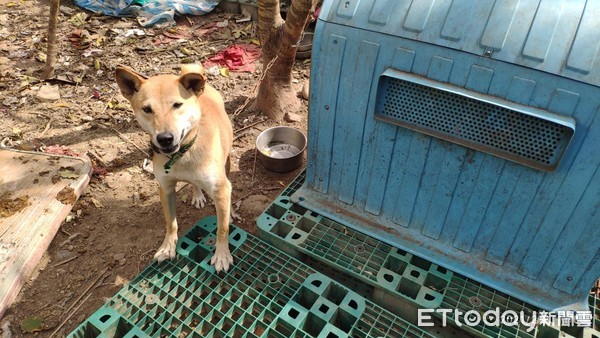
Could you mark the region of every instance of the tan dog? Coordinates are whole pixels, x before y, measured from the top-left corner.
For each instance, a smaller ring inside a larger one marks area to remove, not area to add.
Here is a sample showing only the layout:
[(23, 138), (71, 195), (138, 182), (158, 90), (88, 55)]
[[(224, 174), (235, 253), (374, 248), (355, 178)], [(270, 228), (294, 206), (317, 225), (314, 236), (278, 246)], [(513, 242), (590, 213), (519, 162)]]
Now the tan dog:
[(160, 198), (166, 221), (166, 237), (154, 257), (159, 261), (175, 257), (178, 237), (177, 232), (175, 185), (179, 181), (190, 182), (194, 187), (194, 196), (192, 203), (197, 207), (203, 206), (205, 201), (202, 190), (206, 191), (215, 203), (218, 222), (217, 238), (215, 253), (211, 260), (217, 272), (222, 270), (227, 271), (233, 262), (228, 246), (228, 242), (231, 201), (231, 184), (227, 177), (229, 169), (229, 158), (233, 137), (232, 126), (226, 113), (221, 95), (211, 86), (207, 84), (202, 67), (198, 65), (183, 66), (181, 75), (160, 75), (147, 78), (125, 67), (117, 67), (116, 72), (116, 79), (122, 93), (131, 103), (137, 120), (141, 127), (151, 135), (151, 142), (155, 151), (153, 159), (154, 174), (160, 185)]

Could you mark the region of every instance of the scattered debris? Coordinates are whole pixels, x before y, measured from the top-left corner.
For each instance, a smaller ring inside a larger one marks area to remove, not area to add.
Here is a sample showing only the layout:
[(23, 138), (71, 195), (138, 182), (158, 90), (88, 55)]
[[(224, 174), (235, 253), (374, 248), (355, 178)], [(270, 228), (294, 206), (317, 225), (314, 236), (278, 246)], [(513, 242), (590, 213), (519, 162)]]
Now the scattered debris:
[(224, 20), (216, 23), (216, 27), (223, 28), (228, 26), (228, 20)]
[(10, 96), (8, 97), (6, 97), (2, 102), (3, 105), (9, 107), (14, 105), (18, 103), (20, 101), (16, 98), (18, 97)]
[(44, 147), (43, 152), (54, 155), (70, 156), (74, 157), (78, 157), (82, 156), (78, 153), (73, 151), (67, 147), (59, 145), (54, 145), (52, 146)]
[(122, 286), (128, 284), (130, 281), (127, 279), (119, 275), (118, 274), (115, 278), (114, 286)]
[(135, 192), (132, 197), (133, 201), (133, 205), (135, 205), (139, 204), (140, 200), (141, 200), (140, 198), (140, 194), (137, 192)]
[(306, 80), (302, 87), (301, 92), (301, 97), (306, 100), (309, 100), (309, 96), (310, 82), (309, 80)]
[(51, 266), (53, 267), (57, 267), (68, 263), (78, 258), (80, 256), (76, 255), (71, 257), (70, 257), (63, 260)]
[(284, 116), (284, 120), (288, 122), (293, 123), (299, 122), (303, 119), (302, 118), (299, 114), (294, 113), (286, 112)]
[(76, 203), (77, 197), (73, 188), (66, 186), (57, 194), (56, 199), (59, 201), (63, 204), (68, 205), (72, 205)]
[(218, 66), (213, 66), (206, 68), (205, 71), (207, 75), (216, 76), (220, 75), (220, 67)]
[(59, 100), (60, 96), (59, 87), (55, 85), (53, 86), (42, 86), (36, 95), (36, 98), (40, 100), (41, 101), (52, 101)]
[(12, 338), (12, 334), (10, 330), (10, 323), (9, 321), (5, 321), (1, 328), (2, 332), (2, 334), (1, 338)]
[(94, 198), (91, 198), (91, 202), (93, 203), (96, 208), (103, 208), (103, 204), (98, 200)]
[(65, 6), (60, 6), (59, 9), (60, 12), (68, 16), (71, 16), (75, 14), (76, 12), (77, 11), (69, 7)]
[(43, 324), (43, 319), (39, 317), (29, 317), (24, 319), (23, 319), (20, 324), (21, 331), (24, 333), (29, 333), (40, 332), (48, 328)]
[(144, 159), (142, 166), (142, 169), (151, 174), (153, 174), (153, 164), (151, 159)]
[(12, 198), (12, 192), (8, 192), (0, 196), (0, 218), (9, 217), (19, 212), (24, 209), (31, 204), (29, 200), (29, 196), (23, 196)]
[(124, 37), (137, 36), (142, 36), (146, 35), (145, 31), (141, 29), (129, 29), (124, 32)]

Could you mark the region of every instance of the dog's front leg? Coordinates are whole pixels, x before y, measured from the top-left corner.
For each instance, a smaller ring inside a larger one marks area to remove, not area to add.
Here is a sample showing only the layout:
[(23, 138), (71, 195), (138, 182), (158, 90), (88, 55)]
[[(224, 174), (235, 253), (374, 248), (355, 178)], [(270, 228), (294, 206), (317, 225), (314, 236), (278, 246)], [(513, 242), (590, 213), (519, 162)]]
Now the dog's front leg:
[(216, 246), (214, 255), (211, 259), (211, 264), (214, 265), (216, 272), (224, 271), (228, 271), (229, 267), (233, 262), (233, 258), (229, 250), (229, 242), (228, 238), (229, 234), (229, 220), (231, 204), (231, 184), (228, 179), (225, 178), (222, 183), (218, 185), (213, 198), (215, 202), (217, 214), (217, 220), (218, 224)]
[(163, 243), (153, 257), (159, 262), (174, 258), (176, 254), (176, 248), (178, 237), (177, 233), (178, 227), (176, 217), (176, 201), (175, 182), (160, 182), (160, 198), (166, 223), (166, 234)]

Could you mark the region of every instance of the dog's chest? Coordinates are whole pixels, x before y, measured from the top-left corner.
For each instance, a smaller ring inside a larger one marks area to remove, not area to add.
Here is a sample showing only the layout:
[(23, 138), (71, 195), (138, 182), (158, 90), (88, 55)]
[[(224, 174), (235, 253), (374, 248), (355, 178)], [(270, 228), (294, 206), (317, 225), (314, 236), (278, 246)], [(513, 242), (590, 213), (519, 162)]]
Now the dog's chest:
[(218, 175), (216, 168), (210, 161), (206, 161), (203, 157), (198, 154), (194, 154), (194, 156), (183, 156), (174, 163), (172, 165), (168, 173), (166, 174), (165, 165), (170, 160), (164, 156), (160, 156), (154, 160), (154, 172), (155, 176), (159, 182), (164, 181), (183, 181), (193, 183), (213, 183)]

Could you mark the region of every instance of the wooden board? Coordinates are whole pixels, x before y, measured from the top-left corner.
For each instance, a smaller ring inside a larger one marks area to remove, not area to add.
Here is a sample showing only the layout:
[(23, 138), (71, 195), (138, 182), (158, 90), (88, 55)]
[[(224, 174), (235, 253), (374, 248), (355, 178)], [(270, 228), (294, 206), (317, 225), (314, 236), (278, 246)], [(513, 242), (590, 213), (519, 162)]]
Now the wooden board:
[(67, 217), (75, 202), (89, 182), (93, 170), (88, 159), (11, 150), (0, 149), (0, 319), (17, 295), (23, 284), (27, 280), (54, 237), (62, 221)]

